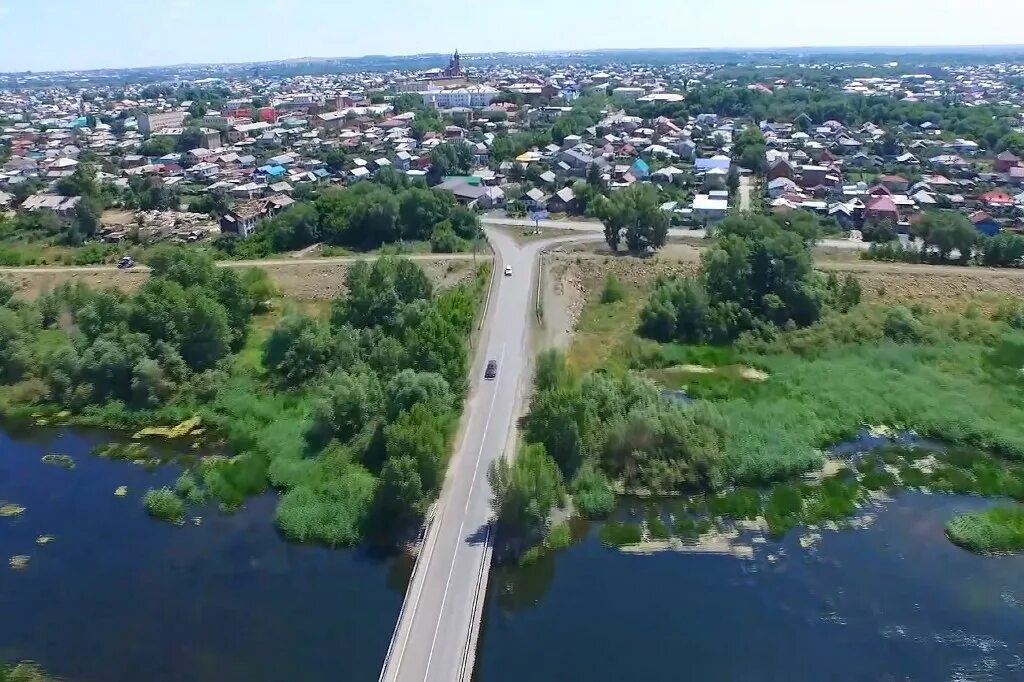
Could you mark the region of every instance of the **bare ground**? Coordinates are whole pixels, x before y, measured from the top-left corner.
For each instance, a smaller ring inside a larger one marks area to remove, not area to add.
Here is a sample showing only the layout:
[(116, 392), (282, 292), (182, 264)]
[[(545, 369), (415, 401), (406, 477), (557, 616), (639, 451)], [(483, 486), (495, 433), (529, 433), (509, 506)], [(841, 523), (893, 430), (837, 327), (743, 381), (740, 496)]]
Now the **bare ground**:
[[(293, 259), (286, 261), (256, 261), (249, 263), (227, 263), (232, 267), (259, 267), (267, 271), (284, 296), (301, 301), (329, 300), (343, 292), (346, 274), (354, 259), (319, 259), (313, 260)], [(0, 276), (14, 283), (18, 288), (17, 296), (32, 300), (66, 282), (80, 281), (97, 288), (114, 287), (129, 292), (139, 289), (148, 277), (148, 271), (143, 268), (124, 270), (99, 267), (85, 268), (29, 268), (7, 269)], [(448, 288), (468, 280), (474, 273), (474, 260), (467, 258), (452, 259), (441, 256), (436, 258), (416, 258), (417, 263), (436, 287)]]

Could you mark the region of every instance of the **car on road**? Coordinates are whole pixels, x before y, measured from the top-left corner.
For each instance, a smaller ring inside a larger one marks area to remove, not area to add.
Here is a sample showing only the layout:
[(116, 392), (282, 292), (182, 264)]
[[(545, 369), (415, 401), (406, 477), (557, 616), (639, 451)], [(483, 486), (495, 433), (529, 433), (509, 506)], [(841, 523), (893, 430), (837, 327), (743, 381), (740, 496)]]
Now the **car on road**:
[(134, 267), (135, 263), (134, 259), (130, 256), (124, 256), (117, 262), (117, 267), (120, 269), (125, 269), (129, 268)]
[(508, 277), (512, 276), (512, 269), (511, 265), (506, 265), (504, 270), (504, 274), (507, 278)]
[(498, 366), (496, 360), (491, 360), (487, 363), (484, 375), (486, 379), (491, 380), (495, 378), (497, 374)]

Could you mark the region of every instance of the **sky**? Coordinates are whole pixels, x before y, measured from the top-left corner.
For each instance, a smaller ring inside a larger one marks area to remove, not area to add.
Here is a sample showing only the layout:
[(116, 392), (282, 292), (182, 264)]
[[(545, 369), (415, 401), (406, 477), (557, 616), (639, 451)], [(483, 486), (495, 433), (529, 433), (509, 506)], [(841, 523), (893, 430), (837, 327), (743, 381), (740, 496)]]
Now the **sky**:
[(1024, 0), (894, 0), (862, 3), (831, 0), (569, 0), (155, 0), (0, 0), (0, 71), (36, 71), (134, 67), (194, 63), (244, 62), (309, 57), (341, 57), (374, 54), (398, 55), (423, 53), (570, 50), (613, 48), (711, 48), (839, 46), (999, 45), (1024, 43)]

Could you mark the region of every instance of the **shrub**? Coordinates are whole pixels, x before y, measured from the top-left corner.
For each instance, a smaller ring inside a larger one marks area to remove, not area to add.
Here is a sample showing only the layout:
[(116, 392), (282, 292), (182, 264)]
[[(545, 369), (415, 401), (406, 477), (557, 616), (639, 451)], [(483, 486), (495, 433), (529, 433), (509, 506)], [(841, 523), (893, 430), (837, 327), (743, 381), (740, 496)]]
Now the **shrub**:
[(180, 523), (184, 520), (185, 510), (183, 502), (171, 488), (164, 487), (159, 489), (151, 489), (147, 491), (143, 499), (144, 505), (148, 513), (155, 518), (172, 523)]
[(615, 505), (615, 496), (609, 486), (605, 475), (589, 463), (585, 463), (578, 471), (571, 484), (571, 492), (574, 505), (577, 511), (586, 518), (598, 518), (606, 516), (611, 513)]
[(611, 304), (623, 300), (626, 294), (625, 289), (622, 284), (613, 273), (608, 273), (601, 296), (601, 303), (606, 304)]
[(948, 522), (946, 526), (946, 533), (954, 543), (970, 551), (979, 553), (1016, 552), (1024, 551), (1024, 507), (1017, 505), (1002, 505), (985, 511), (961, 514)]

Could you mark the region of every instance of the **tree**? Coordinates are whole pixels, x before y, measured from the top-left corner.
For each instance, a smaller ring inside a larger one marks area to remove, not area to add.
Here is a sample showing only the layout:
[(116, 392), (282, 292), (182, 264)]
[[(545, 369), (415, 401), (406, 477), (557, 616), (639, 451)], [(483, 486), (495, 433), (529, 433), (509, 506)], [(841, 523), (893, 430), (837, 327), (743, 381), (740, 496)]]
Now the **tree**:
[(346, 442), (365, 428), (372, 428), (384, 411), (383, 394), (379, 380), (375, 374), (368, 372), (349, 373), (348, 371), (337, 371), (328, 379), (314, 402), (312, 412), (312, 422), (309, 434), (312, 441), (316, 443), (325, 443), (333, 437)]
[(513, 462), (501, 457), (493, 463), (487, 474), (494, 493), (492, 506), (500, 521), (516, 532), (537, 532), (543, 527), (552, 508), (561, 504), (564, 498), (564, 488), (561, 475), (556, 464), (546, 452), (542, 445), (530, 444), (523, 447)]
[(449, 413), (433, 413), (425, 404), (416, 404), (409, 411), (400, 413), (393, 422), (384, 428), (385, 451), (387, 460), (408, 457), (413, 461), (424, 492), (432, 494), (440, 489), (444, 476), (444, 465), (447, 458), (447, 442), (445, 431), (448, 421), (444, 415)]
[(417, 405), (424, 405), (430, 413), (441, 415), (452, 411), (455, 407), (454, 397), (446, 380), (439, 374), (406, 369), (391, 377), (385, 388), (385, 397), (389, 419), (396, 419), (401, 413), (410, 411)]
[(1004, 267), (1019, 267), (1024, 259), (1024, 237), (1011, 233), (1001, 233), (983, 242), (982, 261), (985, 265)]
[(471, 150), (467, 144), (458, 141), (439, 144), (430, 151), (430, 168), (428, 174), (428, 181), (430, 185), (438, 184), (445, 175), (464, 175), (468, 173), (472, 165), (473, 157)]
[(330, 331), (327, 327), (311, 317), (295, 313), (284, 316), (276, 325), (264, 345), (263, 352), (263, 364), (270, 371), (280, 377), (286, 386), (296, 388), (330, 367), (334, 345)]
[(697, 343), (707, 342), (720, 343), (731, 341), (744, 331), (769, 332), (775, 328), (809, 325), (818, 319), (825, 302), (825, 286), (813, 270), (809, 246), (797, 232), (781, 228), (777, 222), (765, 216), (730, 217), (720, 225), (718, 243), (702, 256), (700, 272), (697, 278), (662, 279), (658, 281), (641, 315), (641, 331), (652, 338)]
[(435, 227), (449, 218), (455, 203), (450, 194), (444, 192), (414, 187), (402, 193), (399, 203), (399, 216), (401, 227), (401, 238), (412, 240), (422, 240), (429, 239)]
[(970, 260), (973, 248), (978, 239), (978, 233), (967, 217), (957, 212), (929, 211), (913, 227), (914, 232), (922, 241), (922, 251), (927, 252), (930, 246), (937, 251), (940, 260), (948, 260), (952, 251), (958, 251), (960, 261), (965, 264)]
[(350, 268), (346, 278), (347, 296), (335, 299), (332, 303), (332, 325), (339, 327), (347, 323), (358, 328), (379, 326), (386, 330), (396, 329), (404, 305), (420, 300), (430, 299), (432, 292), (432, 287), (421, 269), (408, 259), (385, 257), (372, 262), (359, 261)]
[(640, 253), (663, 246), (667, 237), (668, 225), (668, 218), (660, 208), (657, 193), (653, 186), (637, 183), (626, 189), (615, 192), (607, 202), (601, 202), (599, 209), (601, 219), (605, 226), (606, 241), (613, 250), (617, 250), (620, 242), (620, 235), (624, 233), (627, 247), (631, 252)]

